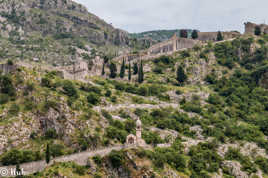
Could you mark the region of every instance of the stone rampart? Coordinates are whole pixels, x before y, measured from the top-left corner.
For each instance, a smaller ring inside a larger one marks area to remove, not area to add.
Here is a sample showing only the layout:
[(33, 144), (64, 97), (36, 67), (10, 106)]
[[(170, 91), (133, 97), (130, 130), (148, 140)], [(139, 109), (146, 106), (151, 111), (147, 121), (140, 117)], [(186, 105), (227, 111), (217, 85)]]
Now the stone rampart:
[(261, 33), (264, 34), (268, 34), (268, 25), (264, 24), (257, 24), (249, 22), (247, 22), (243, 25), (245, 25), (245, 34), (252, 35), (256, 34), (255, 33), (255, 30), (257, 26), (259, 26), (261, 30)]

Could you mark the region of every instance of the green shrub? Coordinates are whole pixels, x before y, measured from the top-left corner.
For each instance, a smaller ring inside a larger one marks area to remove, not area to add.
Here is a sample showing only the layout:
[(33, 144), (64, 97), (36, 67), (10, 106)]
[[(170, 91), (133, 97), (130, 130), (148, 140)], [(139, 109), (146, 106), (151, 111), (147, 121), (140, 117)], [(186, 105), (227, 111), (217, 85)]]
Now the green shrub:
[(72, 168), (74, 168), (74, 173), (78, 174), (78, 175), (82, 176), (86, 174), (86, 167), (84, 166), (76, 165)]
[(142, 134), (142, 138), (144, 139), (147, 144), (151, 144), (156, 145), (160, 143), (163, 143), (163, 141), (158, 133), (154, 132), (149, 132), (151, 131), (147, 132), (145, 130)]
[(56, 139), (58, 136), (56, 130), (52, 128), (49, 128), (45, 133), (45, 138), (48, 139)]
[(94, 178), (102, 178), (102, 175), (99, 173), (95, 173), (94, 176)]
[(207, 143), (204, 143), (196, 145), (198, 146), (193, 146), (191, 147), (188, 155), (191, 156), (191, 161), (190, 159), (189, 165), (190, 171), (191, 169), (193, 173), (199, 175), (209, 172), (215, 172), (215, 168), (218, 168), (220, 165), (222, 159), (221, 158), (217, 153), (216, 150), (217, 146), (215, 143), (211, 142)]
[(78, 96), (77, 90), (75, 88), (72, 82), (67, 80), (65, 80), (62, 84), (62, 86), (64, 93), (65, 94), (70, 97), (77, 98)]
[(223, 102), (221, 98), (219, 98), (221, 97), (215, 94), (211, 94), (208, 99), (208, 101), (210, 104), (217, 105), (221, 105)]
[(102, 92), (101, 88), (95, 86), (87, 85), (83, 85), (79, 88), (82, 90), (87, 92), (91, 92), (95, 93), (99, 95), (101, 95), (101, 90)]
[(122, 143), (124, 143), (127, 135), (128, 133), (124, 130), (116, 128), (116, 127), (111, 126), (107, 128), (106, 129), (106, 133), (107, 137), (112, 139), (116, 139)]
[(179, 90), (175, 90), (177, 91), (175, 92), (178, 96), (179, 95), (183, 94), (183, 91)]
[(163, 68), (160, 66), (156, 66), (153, 70), (154, 73), (159, 74), (163, 74)]
[(90, 104), (95, 105), (97, 105), (100, 101), (100, 97), (96, 94), (92, 92), (88, 94), (90, 95), (87, 96), (87, 100)]
[(166, 159), (164, 155), (160, 154), (157, 154), (154, 159), (153, 162), (155, 166), (159, 168), (163, 168), (165, 163), (166, 163)]
[(9, 96), (6, 94), (1, 94), (0, 92), (0, 104), (6, 104), (9, 100)]
[(39, 151), (35, 152), (28, 150), (20, 150), (12, 149), (7, 152), (1, 155), (1, 160), (2, 164), (6, 166), (7, 165), (14, 165), (28, 162), (35, 161), (42, 159), (42, 158)]
[(133, 133), (136, 127), (136, 124), (134, 120), (128, 120), (126, 121), (125, 122), (125, 130), (130, 133), (131, 131)]
[(123, 83), (119, 82), (115, 82), (114, 85), (116, 90), (124, 91), (126, 87), (127, 86)]
[(9, 109), (8, 114), (12, 115), (13, 116), (17, 116), (20, 110), (20, 107), (16, 104), (15, 103), (11, 105)]
[(35, 88), (33, 83), (29, 82), (27, 82), (27, 83), (24, 90), (24, 95), (26, 96), (30, 93), (28, 92), (32, 92), (34, 89)]
[(108, 156), (108, 160), (109, 159), (111, 163), (114, 168), (118, 168), (123, 165), (124, 161), (124, 156), (122, 151), (117, 151), (113, 150)]
[(169, 65), (174, 63), (174, 61), (172, 57), (166, 56), (162, 56), (153, 60), (154, 63), (159, 65), (160, 63), (165, 65)]
[(186, 111), (188, 112), (201, 113), (202, 112), (202, 108), (200, 107), (201, 106), (194, 103), (189, 102), (185, 104), (184, 104), (182, 108)]
[(260, 168), (263, 172), (267, 174), (268, 172), (268, 159), (261, 157), (257, 157), (255, 162)]
[(52, 108), (56, 110), (58, 109), (58, 103), (54, 101), (50, 100), (45, 100), (42, 104), (42, 108), (41, 109), (43, 113), (47, 113), (48, 112), (50, 108)]
[(7, 62), (8, 65), (14, 65), (14, 62), (13, 61), (9, 59)]
[(51, 80), (46, 77), (43, 77), (41, 80), (41, 86), (44, 87), (51, 88), (52, 84)]
[(11, 97), (16, 95), (16, 91), (14, 85), (13, 85), (11, 77), (6, 75), (0, 75), (0, 93), (10, 95), (8, 96), (12, 96)]
[(181, 56), (182, 58), (186, 58), (191, 56), (190, 52), (186, 50), (185, 50), (181, 52)]
[(97, 156), (93, 156), (92, 158), (97, 165), (100, 166), (102, 163), (102, 159), (100, 155), (95, 155)]
[(125, 91), (129, 93), (136, 94), (138, 94), (138, 87), (136, 87), (133, 85), (129, 85), (127, 86)]
[(116, 96), (112, 96), (111, 99), (112, 102), (115, 103), (117, 102), (117, 97)]
[(56, 157), (64, 155), (64, 145), (58, 144), (51, 144), (50, 147), (51, 156)]
[(138, 88), (138, 94), (142, 96), (148, 96), (149, 95), (149, 91), (147, 87), (146, 86), (142, 86)]
[(111, 90), (107, 90), (105, 94), (106, 97), (111, 97), (112, 93)]
[(111, 114), (107, 111), (105, 110), (101, 110), (102, 115), (109, 121), (113, 121), (111, 120), (113, 119)]

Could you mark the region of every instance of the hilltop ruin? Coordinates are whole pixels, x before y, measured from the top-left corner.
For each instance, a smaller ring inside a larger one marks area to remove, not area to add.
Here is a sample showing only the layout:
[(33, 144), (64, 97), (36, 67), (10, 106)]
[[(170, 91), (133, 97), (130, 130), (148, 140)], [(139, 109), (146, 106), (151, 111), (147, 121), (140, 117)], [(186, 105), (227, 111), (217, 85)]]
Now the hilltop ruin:
[(257, 24), (249, 22), (245, 22), (247, 23), (244, 23), (245, 27), (245, 34), (249, 35), (253, 35), (255, 34), (255, 30), (257, 26), (259, 26), (262, 34), (268, 34), (268, 25), (266, 24)]

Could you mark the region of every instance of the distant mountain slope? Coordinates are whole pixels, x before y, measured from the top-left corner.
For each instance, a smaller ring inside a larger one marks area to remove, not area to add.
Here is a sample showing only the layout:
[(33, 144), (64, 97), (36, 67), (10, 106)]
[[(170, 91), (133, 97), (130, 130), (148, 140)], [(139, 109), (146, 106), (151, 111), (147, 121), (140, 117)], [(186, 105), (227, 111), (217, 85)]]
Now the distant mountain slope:
[(108, 43), (118, 45), (122, 45), (127, 44), (128, 40), (127, 33), (121, 30), (115, 28), (101, 19), (94, 15), (88, 12), (85, 7), (70, 0), (28, 0), (24, 1), (18, 0), (3, 0), (0, 4), (0, 12), (2, 16), (7, 18), (8, 22), (16, 26), (17, 27), (21, 27), (24, 32), (28, 34), (28, 33), (39, 32), (43, 35), (55, 35), (59, 37), (76, 36), (82, 37), (95, 44), (102, 45)]
[(95, 15), (88, 12), (86, 8), (80, 4), (74, 2), (70, 0), (1, 0), (0, 3), (0, 42), (0, 59), (12, 58), (15, 59), (32, 59), (34, 58), (43, 59), (50, 63), (61, 64), (70, 61), (70, 54), (75, 54), (71, 48), (79, 48), (90, 52), (92, 48), (105, 52), (109, 52), (114, 53), (119, 51), (123, 48), (129, 48), (131, 41), (128, 36), (128, 33), (122, 30), (115, 28)]

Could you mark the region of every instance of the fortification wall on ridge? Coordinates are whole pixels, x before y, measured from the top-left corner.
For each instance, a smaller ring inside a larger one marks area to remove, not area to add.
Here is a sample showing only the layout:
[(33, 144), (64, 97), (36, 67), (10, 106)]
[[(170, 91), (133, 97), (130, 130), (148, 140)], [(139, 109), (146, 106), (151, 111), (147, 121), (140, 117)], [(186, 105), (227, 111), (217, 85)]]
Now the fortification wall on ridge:
[(152, 58), (157, 56), (166, 55), (172, 54), (174, 52), (183, 49), (191, 48), (195, 46), (195, 45), (202, 44), (202, 42), (198, 40), (195, 40), (187, 38), (178, 38), (175, 34), (172, 38), (166, 41), (156, 44), (152, 46), (148, 49), (135, 54), (131, 53), (122, 55), (118, 57), (114, 58), (114, 60), (122, 60), (124, 59), (128, 61), (137, 60), (137, 59), (144, 60)]
[[(206, 41), (215, 41), (217, 40), (217, 36), (218, 32), (198, 32), (198, 40), (205, 42)], [(233, 32), (222, 32), (222, 34), (224, 38), (224, 40), (226, 40), (238, 37), (241, 35), (239, 32), (231, 31)]]
[(268, 25), (264, 24), (257, 24), (249, 22), (245, 22), (247, 23), (244, 23), (245, 27), (245, 34), (253, 35), (255, 34), (255, 30), (256, 26), (259, 26), (261, 30), (261, 33), (268, 34)]

